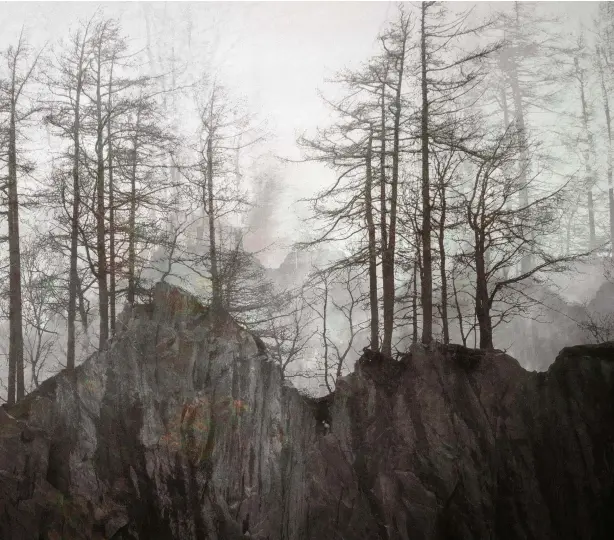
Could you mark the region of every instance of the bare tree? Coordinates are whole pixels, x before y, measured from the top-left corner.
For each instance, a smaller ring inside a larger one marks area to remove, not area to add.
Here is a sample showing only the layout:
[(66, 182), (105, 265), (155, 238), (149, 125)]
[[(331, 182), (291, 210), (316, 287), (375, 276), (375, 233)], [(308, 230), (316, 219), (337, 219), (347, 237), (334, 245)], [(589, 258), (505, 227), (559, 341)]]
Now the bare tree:
[(63, 312), (65, 307), (63, 293), (65, 289), (62, 282), (61, 273), (62, 269), (58, 262), (53, 260), (53, 254), (46, 245), (36, 241), (28, 246), (22, 257), (24, 336), (24, 355), (25, 363), (30, 367), (30, 389), (38, 388), (45, 371), (51, 369), (50, 362), (57, 364), (58, 360), (60, 332)]
[(137, 286), (135, 275), (141, 271), (136, 265), (146, 263), (140, 255), (160, 237), (153, 214), (169, 212), (172, 201), (164, 197), (170, 184), (166, 176), (167, 168), (159, 155), (169, 150), (172, 140), (156, 102), (161, 93), (153, 88), (153, 79), (132, 74), (138, 69), (138, 57), (129, 52), (116, 20), (102, 20), (96, 16), (81, 26), (61, 48), (47, 71), (47, 86), (52, 97), (47, 102), (46, 122), (54, 134), (68, 141), (54, 167), (51, 184), (41, 199), (56, 210), (57, 226), (54, 241), (62, 253), (66, 253), (65, 242), (69, 243), (69, 279), (67, 368), (73, 369), (75, 361), (75, 319), (78, 311), (85, 329), (88, 325), (85, 291), (91, 288), (91, 279), (82, 273), (87, 268), (96, 281), (94, 288), (98, 293), (99, 347), (105, 348), (109, 330), (114, 329), (117, 301), (125, 295), (133, 304)]
[(440, 268), (440, 296), (439, 309), (444, 345), (450, 342), (449, 330), (448, 307), (449, 300), (447, 267), (446, 236), (447, 230), (455, 228), (459, 222), (458, 209), (455, 204), (450, 202), (448, 193), (454, 185), (454, 181), (459, 176), (459, 170), (463, 161), (462, 155), (454, 148), (441, 150), (434, 148), (431, 153), (436, 184), (436, 197), (431, 205), (439, 211), (433, 221), (436, 223), (435, 232), (438, 241)]
[[(116, 56), (123, 45), (119, 36), (118, 22), (111, 20), (103, 20), (95, 25), (91, 42), (91, 69), (87, 71), (83, 93), (89, 99), (88, 122), (94, 135), (94, 153), (93, 164), (95, 179), (95, 187), (92, 208), (95, 219), (95, 264), (91, 265), (92, 271), (97, 280), (98, 290), (99, 325), (99, 350), (105, 350), (109, 335), (109, 299), (108, 280), (107, 231), (106, 219), (108, 211), (106, 193), (104, 148), (109, 142), (106, 138), (106, 127), (110, 120), (110, 111), (105, 109), (110, 96), (106, 96), (107, 88), (105, 78), (112, 82), (112, 72)], [(90, 247), (85, 243), (86, 249)]]
[(609, 223), (609, 233), (611, 248), (611, 255), (614, 259), (614, 193), (613, 170), (613, 145), (612, 123), (610, 107), (611, 80), (608, 76), (612, 71), (613, 62), (612, 57), (614, 50), (614, 36), (612, 36), (612, 28), (614, 24), (614, 12), (611, 5), (605, 3), (600, 3), (599, 14), (599, 22), (595, 25), (598, 29), (598, 41), (595, 53), (595, 59), (603, 101), (603, 110), (606, 123), (607, 139), (607, 171), (608, 193)]
[[(529, 146), (530, 134), (537, 126), (537, 122), (530, 126), (530, 116), (532, 112), (546, 112), (552, 110), (567, 85), (562, 84), (565, 75), (558, 65), (561, 54), (566, 55), (568, 49), (561, 44), (561, 37), (556, 30), (556, 18), (539, 14), (540, 6), (538, 2), (522, 2), (515, 1), (500, 12), (497, 23), (503, 34), (503, 45), (498, 54), (499, 67), (503, 77), (500, 102), (503, 112), (504, 124), (506, 128), (513, 121), (524, 145), (523, 149), (519, 157), (518, 170), (524, 174), (531, 175), (530, 150)], [(531, 196), (527, 188), (518, 193), (520, 206), (528, 206)], [(531, 253), (527, 252), (522, 263), (524, 271), (528, 271), (532, 266)], [(523, 179), (522, 183), (529, 185), (528, 179)]]
[[(579, 258), (582, 254), (558, 256), (552, 253), (548, 240), (557, 233), (560, 220), (560, 203), (564, 196), (563, 186), (556, 189), (541, 188), (541, 195), (526, 205), (516, 206), (510, 204), (518, 194), (529, 187), (526, 182), (533, 183), (539, 181), (542, 185), (546, 182), (538, 175), (528, 176), (526, 171), (511, 172), (520, 152), (524, 152), (526, 144), (522, 134), (509, 127), (504, 133), (485, 138), (480, 152), (472, 157), (471, 180), (466, 191), (460, 193), (465, 208), (467, 225), (471, 234), (461, 240), (462, 251), (456, 257), (471, 268), (475, 279), (474, 295), (476, 316), (480, 332), (479, 348), (493, 349), (493, 330), (501, 322), (522, 311), (531, 301), (531, 295), (524, 292), (523, 287), (528, 282), (548, 272), (564, 270), (567, 264)], [(514, 271), (527, 251), (532, 253), (534, 265), (519, 272)]]
[(349, 267), (338, 270), (315, 271), (312, 291), (313, 299), (309, 302), (318, 322), (318, 332), (322, 346), (322, 376), (327, 390), (332, 392), (336, 382), (347, 366), (351, 353), (355, 351), (355, 342), (363, 331), (368, 328), (369, 322), (362, 312), (361, 306), (364, 302), (364, 293), (356, 270)]
[(462, 143), (453, 136), (456, 130), (450, 130), (446, 120), (452, 111), (462, 106), (461, 99), (480, 83), (485, 74), (483, 60), (499, 49), (499, 43), (458, 54), (453, 52), (465, 36), (480, 34), (490, 27), (491, 23), (472, 26), (467, 24), (471, 14), (470, 10), (451, 20), (441, 3), (429, 1), (420, 4), (420, 57), (419, 64), (421, 97), (419, 138), (421, 149), (421, 174), (422, 220), (421, 232), (422, 262), (421, 296), (422, 312), (422, 342), (426, 344), (432, 342), (433, 330), (433, 270), (431, 237), (432, 225), (431, 190), (429, 149), (433, 142), (455, 146)]
[(367, 226), (368, 242), (369, 301), (370, 315), (370, 348), (373, 350), (379, 350), (379, 318), (378, 297), (377, 274), (377, 245), (372, 196), (373, 190), (373, 174), (372, 170), (373, 148), (373, 135), (370, 131), (367, 146), (367, 152), (365, 158), (365, 185), (364, 189), (365, 211), (365, 217)]
[(282, 378), (292, 378), (293, 374), (289, 372), (292, 365), (301, 361), (309, 347), (310, 341), (317, 332), (313, 327), (313, 314), (305, 296), (305, 292), (302, 288), (290, 301), (285, 302), (281, 312), (269, 306), (268, 313), (268, 319), (262, 326), (262, 330), (258, 333), (268, 346), (268, 350), (271, 357), (281, 370)]
[[(56, 129), (59, 136), (69, 140), (72, 148), (68, 151), (66, 157), (71, 169), (71, 187), (67, 189), (68, 178), (63, 176), (60, 180), (61, 207), (68, 223), (69, 251), (69, 271), (67, 321), (67, 353), (66, 365), (68, 370), (73, 370), (75, 366), (76, 331), (75, 327), (79, 286), (78, 252), (79, 244), (79, 224), (82, 212), (81, 195), (81, 136), (83, 87), (90, 59), (90, 32), (93, 21), (89, 20), (71, 35), (60, 54), (56, 55), (53, 67), (48, 70), (48, 84), (49, 92), (52, 97), (48, 105), (49, 110), (45, 118), (46, 123)], [(72, 195), (72, 201), (67, 198), (67, 191)]]
[[(412, 24), (409, 14), (401, 7), (398, 17), (380, 34), (381, 54), (372, 58), (364, 68), (358, 71), (342, 71), (334, 80), (346, 88), (347, 96), (334, 103), (326, 101), (338, 119), (332, 126), (319, 132), (316, 138), (301, 137), (300, 143), (309, 153), (308, 158), (326, 163), (338, 173), (337, 182), (308, 201), (313, 205), (315, 217), (323, 223), (318, 236), (310, 245), (332, 242), (351, 243), (353, 253), (331, 267), (366, 266), (369, 270), (369, 298), (371, 317), (370, 348), (379, 349), (379, 299), (377, 267), (379, 257), (381, 268), (383, 329), (380, 350), (390, 356), (394, 324), (396, 286), (395, 275), (399, 190), (401, 181), (402, 151), (407, 142), (404, 134), (406, 100), (404, 96), (407, 58), (411, 50), (410, 40)], [(374, 191), (379, 191), (378, 197), (373, 196)]]
[[(402, 106), (404, 105), (402, 96), (407, 58), (410, 47), (410, 34), (412, 30), (411, 18), (404, 10), (400, 9), (398, 19), (389, 30), (379, 38), (386, 53), (387, 70), (392, 76), (386, 81), (386, 85), (393, 91), (393, 98), (390, 108), (392, 112), (392, 164), (390, 194), (390, 211), (386, 244), (382, 251), (383, 316), (384, 328), (382, 346), (382, 353), (391, 356), (395, 306), (395, 260), (398, 196), (400, 176), (401, 156), (401, 124), (403, 116)], [(385, 185), (385, 179), (382, 179), (382, 185)]]
[(159, 216), (170, 214), (182, 206), (176, 195), (188, 195), (180, 190), (181, 182), (172, 174), (173, 168), (168, 166), (166, 156), (175, 152), (177, 139), (168, 127), (158, 100), (161, 94), (151, 88), (154, 81), (148, 78), (130, 79), (123, 77), (116, 84), (124, 91), (117, 96), (117, 102), (111, 109), (110, 117), (115, 127), (108, 146), (112, 152), (109, 170), (109, 180), (113, 182), (113, 189), (109, 189), (109, 246), (110, 268), (110, 300), (112, 313), (114, 304), (124, 297), (129, 305), (134, 304), (141, 286), (138, 277), (146, 261), (146, 254), (162, 237), (157, 233)]
[[(239, 184), (240, 177), (237, 173), (235, 161), (236, 153), (241, 149), (254, 145), (260, 140), (250, 115), (238, 112), (238, 105), (232, 101), (226, 90), (218, 84), (213, 84), (209, 89), (203, 89), (197, 104), (199, 127), (197, 142), (191, 150), (196, 157), (195, 163), (180, 164), (180, 171), (190, 186), (193, 200), (197, 203), (205, 218), (208, 234), (207, 241), (209, 279), (211, 283), (211, 304), (214, 309), (224, 308), (224, 294), (223, 273), (229, 273), (231, 268), (223, 268), (224, 260), (228, 258), (224, 252), (223, 239), (230, 242), (230, 259), (241, 251), (237, 249), (236, 242), (239, 231), (238, 217), (246, 212), (248, 204), (246, 195)], [(197, 241), (204, 241), (202, 228)]]
[(9, 256), (10, 307), (9, 314), (10, 327), (9, 346), (9, 373), (7, 402), (11, 404), (25, 396), (24, 376), (22, 302), (19, 199), (18, 186), (18, 172), (29, 169), (18, 147), (18, 142), (23, 125), (36, 113), (40, 111), (40, 107), (26, 95), (26, 89), (33, 76), (40, 54), (32, 56), (22, 31), (15, 46), (10, 46), (4, 53), (7, 70), (7, 78), (0, 81), (0, 106), (7, 119), (7, 148), (6, 152), (7, 176), (1, 187), (7, 196), (7, 209)]
[(594, 167), (594, 147), (593, 136), (589, 127), (589, 115), (586, 101), (584, 76), (579, 66), (578, 58), (576, 56), (575, 61), (576, 71), (580, 87), (580, 91), (582, 108), (582, 122), (586, 138), (586, 149), (584, 153), (584, 157), (586, 173), (586, 181), (587, 201), (589, 228), (589, 242), (588, 249), (594, 249), (596, 245), (595, 214), (593, 195), (593, 188), (595, 180), (593, 171)]

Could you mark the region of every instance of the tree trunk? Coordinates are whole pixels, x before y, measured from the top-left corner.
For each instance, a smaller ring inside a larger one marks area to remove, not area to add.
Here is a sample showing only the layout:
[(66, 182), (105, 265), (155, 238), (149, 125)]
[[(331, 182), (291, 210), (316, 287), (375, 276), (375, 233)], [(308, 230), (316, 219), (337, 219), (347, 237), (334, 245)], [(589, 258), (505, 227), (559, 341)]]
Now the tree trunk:
[(589, 250), (595, 249), (596, 245), (596, 240), (595, 217), (594, 204), (593, 197), (592, 188), (589, 187), (587, 191), (587, 207), (588, 211), (589, 231)]
[(598, 47), (597, 54), (598, 66), (602, 93), (604, 105), (604, 112), (606, 123), (608, 139), (607, 158), (608, 201), (609, 211), (609, 227), (611, 250), (611, 255), (614, 259), (614, 193), (613, 176), (612, 172), (613, 168), (612, 155), (612, 129), (609, 102), (609, 98), (606, 87), (603, 66), (601, 62), (601, 52)]
[(394, 104), (395, 109), (394, 114), (393, 141), (391, 188), (390, 211), (390, 216), (388, 230), (388, 242), (382, 258), (382, 267), (384, 310), (383, 309), (384, 331), (382, 350), (383, 354), (390, 356), (392, 347), (392, 338), (394, 323), (395, 291), (395, 259), (396, 237), (396, 226), (398, 199), (400, 135), (401, 107), (401, 96), (404, 71), (406, 40), (406, 34), (403, 34), (400, 55), (398, 59), (397, 69), (398, 75)]
[(107, 262), (106, 258), (105, 203), (104, 160), (103, 152), (104, 138), (104, 125), (102, 113), (101, 80), (101, 51), (99, 47), (98, 54), (98, 60), (96, 86), (97, 137), (96, 142), (96, 157), (97, 163), (96, 186), (96, 225), (97, 241), (96, 246), (98, 267), (97, 272), (97, 279), (99, 291), (99, 349), (103, 351), (107, 347), (109, 323), (109, 301), (107, 283)]
[(418, 341), (418, 311), (417, 306), (418, 302), (418, 298), (417, 281), (419, 273), (419, 267), (420, 251), (419, 246), (416, 251), (416, 259), (413, 266), (413, 281), (412, 286), (413, 290), (412, 299), (412, 343), (416, 344)]
[(508, 128), (510, 124), (509, 115), (509, 108), (507, 100), (507, 96), (505, 86), (503, 86), (501, 92), (501, 103), (503, 111), (504, 129)]
[(71, 220), (71, 232), (69, 282), (69, 292), (67, 316), (67, 371), (73, 371), (75, 366), (76, 331), (77, 291), (79, 278), (78, 273), (78, 250), (80, 195), (79, 163), (80, 149), (80, 103), (82, 83), (82, 75), (80, 71), (77, 77), (77, 86), (75, 94), (73, 137), (74, 150), (72, 171), (73, 187), (73, 194)]
[(130, 306), (134, 305), (136, 293), (136, 278), (135, 274), (136, 270), (136, 196), (137, 161), (139, 140), (138, 136), (139, 132), (141, 112), (141, 105), (139, 104), (137, 111), (134, 136), (132, 142), (132, 151), (131, 153), (132, 159), (130, 179), (130, 201), (128, 231), (128, 284), (127, 301)]
[(373, 218), (372, 195), (372, 131), (369, 136), (366, 159), (365, 203), (365, 211), (368, 235), (369, 271), (369, 289), (370, 311), (371, 316), (370, 327), (371, 332), (370, 341), (370, 348), (373, 350), (379, 350), (379, 312), (377, 288), (377, 252), (375, 226)]
[(386, 108), (385, 83), (383, 83), (381, 94), (381, 122), (380, 145), (380, 222), (381, 248), (382, 252), (386, 250), (388, 234), (387, 229), (387, 192), (386, 169)]
[[(384, 284), (385, 280), (384, 261), (388, 249), (387, 198), (386, 159), (386, 96), (385, 90), (387, 85), (383, 81), (381, 91), (381, 97), (380, 110), (381, 114), (380, 129), (380, 195), (380, 246), (382, 262), (382, 287), (383, 291), (382, 300), (382, 304), (385, 320), (385, 314), (389, 309), (388, 304), (390, 299), (385, 293)], [(385, 350), (386, 336), (386, 328), (384, 322), (384, 333), (382, 347)]]
[(422, 264), (421, 297), (423, 322), (422, 333), (422, 343), (429, 344), (432, 340), (432, 262), (431, 239), (431, 219), (429, 165), (429, 144), (428, 121), (429, 109), (428, 96), (426, 24), (427, 3), (422, 3), (421, 8), (422, 12), (421, 23), (421, 95), (422, 99), (421, 124), (422, 182)]
[(324, 276), (323, 282), (324, 286), (323, 308), (322, 314), (323, 318), (322, 325), (323, 323), (322, 331), (324, 354), (324, 369), (325, 383), (329, 393), (332, 393), (333, 388), (329, 382), (329, 373), (328, 354), (329, 348), (328, 344), (327, 327), (328, 292), (328, 276)]
[(130, 202), (128, 224), (128, 276), (127, 301), (130, 306), (133, 306), (135, 302), (135, 292), (136, 287), (135, 272), (136, 255), (135, 240), (136, 203), (136, 145), (137, 143), (135, 134), (132, 152), (132, 157), (133, 161), (130, 179)]
[[(528, 190), (527, 186), (528, 182), (528, 171), (529, 163), (523, 105), (522, 96), (517, 78), (518, 78), (515, 62), (511, 61), (513, 68), (511, 71), (512, 76), (510, 77), (514, 102), (516, 124), (520, 135), (521, 142), (520, 165), (521, 169), (520, 174), (520, 180), (522, 187), (519, 194), (520, 198), (519, 204), (523, 207), (528, 206), (529, 202)], [(532, 258), (530, 254), (526, 254), (521, 261), (521, 268), (523, 273), (528, 272), (532, 267)]]
[(113, 73), (114, 61), (111, 62), (108, 88), (108, 110), (107, 125), (108, 165), (109, 187), (109, 293), (110, 315), (110, 327), (111, 335), (115, 335), (116, 325), (116, 274), (115, 221), (113, 165), (112, 126), (112, 93)]
[(463, 319), (462, 311), (458, 297), (458, 292), (456, 286), (454, 274), (453, 273), (452, 280), (453, 291), (455, 303), (459, 325), (459, 329), (463, 346), (467, 347), (466, 346), (467, 341), (467, 337), (464, 332)]
[(448, 304), (447, 278), (446, 273), (445, 229), (446, 217), (446, 197), (445, 188), (443, 181), (440, 189), (441, 193), (441, 213), (439, 223), (439, 242), (440, 262), (441, 284), (441, 314), (443, 337), (444, 344), (449, 344), (449, 333), (448, 314), (447, 310)]
[(209, 244), (210, 266), (212, 289), (212, 307), (215, 311), (221, 307), (222, 297), (221, 285), (219, 281), (218, 268), (218, 257), (216, 241), (216, 233), (215, 210), (213, 187), (214, 187), (213, 174), (214, 176), (213, 165), (213, 131), (211, 128), (207, 142), (207, 207), (209, 231)]
[(574, 223), (574, 219), (577, 212), (577, 205), (569, 213), (567, 218), (566, 233), (565, 243), (566, 241), (565, 250), (566, 254), (569, 255), (571, 251), (571, 244), (572, 228)]
[(482, 349), (492, 350), (494, 348), (493, 341), (492, 321), (490, 315), (490, 305), (486, 275), (484, 239), (476, 231), (475, 235), (476, 245), (476, 300), (475, 313), (480, 332), (479, 347)]
[(76, 330), (75, 326), (76, 320), (78, 285), (79, 281), (78, 270), (78, 250), (80, 198), (80, 185), (79, 170), (80, 148), (80, 106), (83, 82), (86, 39), (85, 34), (81, 41), (77, 71), (74, 104), (74, 122), (72, 130), (73, 146), (72, 172), (73, 194), (71, 217), (69, 276), (67, 319), (67, 369), (70, 373), (75, 367)]
[(85, 306), (86, 302), (85, 297), (85, 292), (83, 288), (83, 283), (80, 277), (78, 277), (77, 282), (77, 289), (78, 309), (84, 334), (88, 335), (88, 325), (89, 325), (87, 312)]
[(15, 76), (16, 64), (13, 68), (11, 90), (8, 154), (8, 235), (9, 251), (9, 285), (10, 289), (9, 312), (10, 335), (9, 340), (9, 368), (8, 397), (7, 402), (11, 404), (15, 403), (15, 387), (16, 389), (16, 401), (21, 399), (25, 396), (24, 374), (22, 315), (21, 270), (19, 220), (19, 207), (17, 185), (16, 127), (16, 83)]
[(584, 152), (584, 156), (586, 179), (587, 203), (589, 230), (589, 250), (596, 247), (595, 215), (592, 188), (594, 183), (593, 172), (591, 161), (591, 154), (593, 150), (593, 142), (588, 120), (588, 111), (586, 103), (584, 73), (580, 68), (578, 58), (575, 56), (574, 61), (575, 70), (580, 86), (580, 94), (582, 113), (582, 121), (583, 129), (585, 133), (587, 146)]
[(494, 350), (492, 324), (487, 301), (486, 303), (480, 303), (479, 307), (476, 304), (476, 315), (480, 332), (479, 347), (480, 349), (489, 350)]
[[(519, 79), (518, 70), (515, 54), (512, 51), (509, 58), (509, 78), (514, 106), (514, 112), (516, 125), (520, 135), (521, 144), (520, 161), (520, 173), (521, 189), (519, 195), (519, 203), (521, 207), (525, 207), (529, 205), (528, 185), (528, 174), (529, 162), (528, 149), (522, 92)], [(533, 264), (531, 254), (526, 254), (522, 257), (521, 264), (521, 273), (529, 272)], [(516, 26), (519, 27), (518, 10), (517, 15)], [(516, 5), (516, 11), (519, 6)]]

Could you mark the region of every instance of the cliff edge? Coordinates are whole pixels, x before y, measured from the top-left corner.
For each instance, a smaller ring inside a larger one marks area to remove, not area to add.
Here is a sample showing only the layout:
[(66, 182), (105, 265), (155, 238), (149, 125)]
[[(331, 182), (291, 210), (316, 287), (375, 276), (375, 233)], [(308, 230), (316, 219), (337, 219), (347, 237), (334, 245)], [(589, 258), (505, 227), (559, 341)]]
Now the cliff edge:
[(308, 399), (282, 381), (278, 368), (269, 361), (261, 344), (229, 318), (213, 318), (205, 307), (174, 287), (158, 285), (151, 305), (139, 306), (124, 315), (122, 327), (106, 351), (92, 356), (71, 374), (59, 373), (12, 408), (0, 407), (0, 538), (15, 540), (130, 539), (231, 540), (251, 537), (270, 540), (463, 539), (611, 539), (614, 531), (614, 343), (565, 348), (547, 373), (529, 373), (504, 353), (475, 351), (456, 346), (415, 347), (398, 361), (371, 355), (361, 358), (353, 373), (339, 381), (335, 393), (319, 400)]

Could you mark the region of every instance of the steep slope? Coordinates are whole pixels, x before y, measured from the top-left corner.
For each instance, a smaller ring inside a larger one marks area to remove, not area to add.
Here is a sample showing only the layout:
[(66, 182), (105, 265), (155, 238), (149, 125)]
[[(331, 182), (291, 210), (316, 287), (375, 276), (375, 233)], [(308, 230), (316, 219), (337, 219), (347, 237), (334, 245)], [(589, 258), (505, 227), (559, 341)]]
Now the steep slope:
[(159, 285), (151, 306), (140, 306), (124, 316), (124, 327), (105, 353), (95, 355), (78, 368), (72, 379), (61, 373), (11, 409), (0, 408), (0, 539), (239, 539), (244, 537), (293, 540), (322, 539), (555, 539), (614, 538), (614, 386), (614, 344), (564, 349), (547, 373), (527, 373), (509, 356), (454, 347), (416, 348), (398, 362), (374, 355), (361, 359), (354, 373), (341, 380), (334, 395), (310, 401), (282, 383), (278, 369), (267, 361), (263, 346), (231, 320), (213, 321), (205, 308), (179, 290)]
[[(9, 410), (0, 409), (0, 539), (94, 539), (98, 538), (181, 539), (197, 538), (228, 539), (241, 537), (243, 527), (279, 531), (282, 525), (294, 535), (305, 502), (282, 489), (289, 482), (304, 484), (300, 464), (303, 457), (295, 452), (312, 446), (316, 429), (306, 430), (304, 426), (315, 425), (314, 416), (295, 390), (282, 388), (279, 372), (270, 364), (252, 336), (228, 319), (214, 325), (204, 307), (176, 289), (158, 285), (153, 305), (139, 307), (125, 319), (125, 328), (104, 353), (93, 356), (77, 369), (73, 380), (63, 373), (47, 381), (40, 389)], [(297, 462), (282, 483), (280, 474), (284, 455)], [(282, 455), (282, 447), (289, 438), (294, 442), (289, 453)]]

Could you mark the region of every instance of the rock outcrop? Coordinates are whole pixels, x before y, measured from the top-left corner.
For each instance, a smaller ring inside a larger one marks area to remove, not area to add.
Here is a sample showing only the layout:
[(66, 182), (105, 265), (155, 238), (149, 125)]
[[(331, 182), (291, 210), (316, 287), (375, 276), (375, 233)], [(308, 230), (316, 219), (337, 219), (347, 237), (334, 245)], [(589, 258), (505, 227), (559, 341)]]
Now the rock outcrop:
[(614, 532), (614, 344), (565, 348), (547, 373), (529, 373), (504, 353), (474, 351), (458, 347), (415, 348), (398, 361), (368, 355), (359, 361), (354, 372), (340, 380), (334, 394), (317, 400), (305, 397), (282, 381), (278, 368), (267, 360), (262, 344), (228, 318), (212, 317), (205, 307), (176, 289), (158, 285), (152, 305), (136, 307), (124, 317), (123, 327), (106, 351), (89, 358), (70, 375), (60, 373), (12, 408), (0, 408), (0, 538), (14, 540), (130, 539), (229, 540), (251, 537), (271, 540), (462, 539), (611, 539)]
[(377, 379), (382, 370), (367, 364), (338, 384), (331, 410), (331, 432), (317, 441), (319, 453), (313, 472), (323, 468), (322, 483), (312, 488), (309, 497), (313, 522), (319, 530), (308, 538), (334, 538), (334, 530), (342, 531), (343, 538), (446, 539), (599, 539), (614, 538), (614, 344), (565, 348), (547, 373), (526, 373), (515, 360), (499, 352), (486, 353), (454, 347), (430, 351), (415, 349), (402, 374), (394, 373), (387, 386)]

